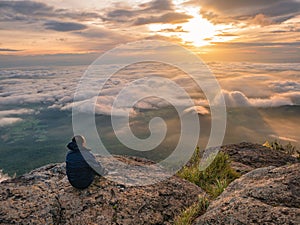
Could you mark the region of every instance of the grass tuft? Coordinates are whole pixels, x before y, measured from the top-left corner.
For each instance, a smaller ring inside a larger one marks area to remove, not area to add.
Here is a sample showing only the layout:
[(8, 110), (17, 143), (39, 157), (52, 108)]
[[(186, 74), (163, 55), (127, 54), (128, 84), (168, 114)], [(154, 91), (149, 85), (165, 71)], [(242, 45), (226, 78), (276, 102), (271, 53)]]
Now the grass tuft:
[(273, 150), (282, 152), (289, 155), (296, 157), (299, 159), (300, 159), (300, 150), (297, 149), (296, 146), (293, 145), (289, 142), (288, 144), (284, 145), (279, 142), (281, 141), (275, 140), (271, 142), (267, 141), (262, 145)]
[(229, 156), (223, 152), (219, 152), (216, 156), (211, 164), (203, 171), (199, 169), (200, 162), (201, 158), (201, 154), (199, 148), (197, 148), (188, 164), (180, 170), (177, 174), (178, 176), (191, 182), (197, 185), (203, 189), (210, 196), (206, 197), (199, 197), (198, 201), (190, 207), (185, 210), (177, 217), (174, 223), (176, 225), (188, 225), (192, 224), (195, 219), (205, 213), (209, 205), (210, 199), (214, 199), (222, 193), (229, 184), (231, 182), (241, 175), (231, 168), (230, 163)]
[(230, 183), (241, 175), (231, 168), (230, 163), (229, 156), (223, 152), (219, 152), (216, 156), (212, 163), (203, 171), (199, 171), (200, 156), (200, 152), (198, 147), (195, 152), (188, 165), (182, 168), (177, 174), (178, 176), (191, 182), (199, 186), (200, 187), (213, 198), (215, 198), (221, 194), (228, 185)]
[(195, 219), (205, 213), (209, 205), (209, 199), (205, 197), (199, 197), (198, 202), (189, 207), (185, 210), (175, 219), (174, 224), (177, 225), (191, 225)]

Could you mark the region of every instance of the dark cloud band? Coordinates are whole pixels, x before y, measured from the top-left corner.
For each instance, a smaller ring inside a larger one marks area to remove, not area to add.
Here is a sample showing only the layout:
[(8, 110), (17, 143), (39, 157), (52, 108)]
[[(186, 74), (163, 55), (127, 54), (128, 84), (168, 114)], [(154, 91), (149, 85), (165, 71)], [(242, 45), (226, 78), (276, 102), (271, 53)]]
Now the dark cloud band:
[(63, 32), (74, 31), (83, 30), (87, 28), (87, 26), (79, 23), (71, 22), (64, 22), (52, 21), (48, 21), (50, 22), (46, 22), (44, 25), (46, 29), (58, 31)]

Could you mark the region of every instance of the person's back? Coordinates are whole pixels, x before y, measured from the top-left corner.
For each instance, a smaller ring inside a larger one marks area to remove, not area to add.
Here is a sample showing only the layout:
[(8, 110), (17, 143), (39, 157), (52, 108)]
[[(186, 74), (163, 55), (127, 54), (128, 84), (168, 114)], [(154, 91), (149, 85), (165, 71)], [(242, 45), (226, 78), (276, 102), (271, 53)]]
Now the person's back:
[(92, 154), (89, 149), (84, 146), (86, 140), (81, 136), (75, 136), (72, 140), (67, 146), (69, 150), (66, 157), (66, 171), (68, 179), (72, 186), (79, 189), (84, 189), (88, 187), (93, 181), (96, 174), (95, 170), (91, 166), (95, 167), (100, 169), (100, 171), (104, 172), (104, 170), (101, 166), (96, 160)]

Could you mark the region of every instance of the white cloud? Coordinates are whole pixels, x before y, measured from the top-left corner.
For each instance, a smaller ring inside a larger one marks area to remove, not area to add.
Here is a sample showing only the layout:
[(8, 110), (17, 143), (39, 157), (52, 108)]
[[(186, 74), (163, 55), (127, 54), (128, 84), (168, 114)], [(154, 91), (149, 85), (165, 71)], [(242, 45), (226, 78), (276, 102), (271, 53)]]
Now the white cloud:
[(291, 99), (280, 96), (275, 95), (270, 98), (264, 99), (255, 98), (257, 99), (249, 99), (250, 102), (252, 106), (257, 107), (261, 107), (265, 108), (272, 107), (276, 107), (288, 105), (293, 105), (293, 101), (292, 103)]
[[(226, 105), (228, 107), (260, 107), (264, 108), (271, 107), (277, 107), (287, 105), (293, 105), (293, 103), (291, 99), (283, 96), (277, 95), (272, 96), (268, 98), (248, 98), (244, 93), (237, 91), (230, 92), (225, 90), (224, 92), (223, 90), (223, 95), (225, 99)], [(220, 97), (222, 96), (217, 96), (215, 99), (215, 104), (219, 104), (220, 102)]]
[(20, 109), (4, 110), (0, 111), (0, 127), (6, 126), (19, 122), (23, 121), (23, 119), (22, 118), (14, 117), (10, 117), (13, 116), (18, 116), (27, 114), (31, 114), (35, 112), (34, 110), (30, 109), (29, 109), (24, 108)]
[(3, 117), (5, 118), (0, 118), (0, 127), (6, 126), (19, 122), (23, 121), (22, 120), (21, 118), (9, 117)]
[(23, 109), (10, 110), (6, 110), (0, 111), (0, 118), (3, 117), (5, 117), (11, 115), (17, 115), (30, 114), (34, 113), (34, 110), (30, 109), (23, 108)]
[(206, 115), (210, 114), (210, 111), (206, 108), (202, 106), (193, 106), (195, 107), (191, 107), (184, 110), (184, 113), (196, 113), (202, 115)]
[(270, 83), (270, 85), (274, 90), (275, 92), (282, 93), (288, 92), (293, 91), (291, 92), (298, 91), (300, 92), (300, 83), (295, 81), (289, 80), (285, 81), (275, 81)]
[(69, 101), (72, 101), (73, 94), (76, 90), (77, 82), (82, 74), (81, 71), (80, 73), (81, 68), (77, 68), (51, 69), (44, 70), (40, 69), (28, 68), (29, 69), (17, 70), (1, 70), (1, 77), (2, 79), (0, 85), (1, 90), (0, 99), (0, 105), (20, 105), (26, 103), (57, 103), (62, 104)]
[(243, 93), (238, 91), (228, 92), (224, 91), (223, 93), (225, 100), (226, 105), (230, 107), (246, 106), (250, 106), (250, 104), (249, 100)]
[(282, 93), (281, 96), (289, 99), (293, 102), (294, 105), (300, 105), (300, 91), (296, 92), (294, 92)]
[[(268, 64), (246, 63), (211, 63), (209, 65), (220, 82), (227, 105), (230, 107), (250, 106), (255, 107), (277, 107), (283, 105), (300, 105), (300, 78), (299, 80), (300, 66), (297, 64)], [(179, 95), (175, 86), (161, 83), (144, 83), (146, 76), (159, 77), (163, 77), (177, 83), (177, 85), (185, 89), (194, 100), (196, 112), (201, 114), (206, 113), (201, 106), (208, 106), (206, 98), (194, 81), (181, 71), (169, 65), (163, 65), (156, 63), (148, 64), (136, 64), (126, 68), (113, 76), (106, 84), (100, 94), (96, 99), (100, 86), (104, 81), (97, 70), (91, 79), (87, 81), (87, 85), (83, 91), (77, 94), (78, 99), (74, 104), (81, 110), (85, 112), (92, 112), (94, 106), (97, 114), (110, 114), (114, 100), (121, 90), (135, 80), (140, 79), (140, 83), (132, 90), (128, 90), (123, 98), (129, 102), (132, 96), (142, 96), (143, 93), (151, 90), (150, 86), (157, 86), (170, 100), (172, 105), (191, 107), (186, 105), (186, 99)], [(0, 99), (0, 104), (3, 109), (8, 105), (21, 105), (25, 103), (45, 104), (50, 109), (71, 110), (73, 105), (73, 97), (76, 91), (78, 83), (84, 71), (84, 67), (58, 67), (60, 68), (38, 69), (31, 68), (19, 70), (7, 69), (9, 70), (1, 70), (1, 79), (0, 86), (1, 90)], [(145, 109), (155, 109), (171, 105), (166, 101), (162, 100), (159, 95), (154, 98), (149, 98), (143, 99), (135, 105), (136, 108)], [(33, 113), (25, 109), (17, 109), (13, 111), (0, 111), (0, 116), (5, 117), (9, 117), (9, 115), (21, 115), (27, 113)], [(127, 112), (126, 106), (125, 109), (118, 109), (119, 113), (123, 114)], [(104, 66), (99, 66), (99, 71), (103, 70)], [(105, 65), (110, 68), (116, 65)], [(218, 101), (217, 97), (214, 101)]]

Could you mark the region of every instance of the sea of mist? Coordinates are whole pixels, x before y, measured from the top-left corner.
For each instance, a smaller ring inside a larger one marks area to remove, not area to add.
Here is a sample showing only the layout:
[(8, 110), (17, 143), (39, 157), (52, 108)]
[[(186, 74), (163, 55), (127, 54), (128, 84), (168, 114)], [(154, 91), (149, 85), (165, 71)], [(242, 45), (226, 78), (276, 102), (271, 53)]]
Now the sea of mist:
[[(126, 148), (116, 137), (114, 133), (119, 132), (112, 129), (110, 112), (114, 98), (124, 86), (135, 80), (150, 76), (162, 77), (172, 80), (185, 89), (195, 102), (196, 108), (187, 109), (188, 113), (198, 113), (201, 131), (198, 144), (201, 148), (205, 148), (210, 132), (211, 118), (209, 104), (201, 90), (189, 76), (177, 68), (159, 63), (150, 62), (131, 65), (114, 74), (107, 82), (96, 97), (91, 90), (104, 82), (102, 78), (95, 75), (95, 79), (90, 81), (91, 88), (87, 88), (85, 92), (81, 93), (81, 97), (77, 102), (73, 102), (73, 97), (81, 78), (86, 70), (86, 66), (67, 66), (10, 68), (0, 69), (0, 167), (2, 171), (0, 175), (1, 181), (3, 174), (20, 175), (37, 167), (50, 163), (63, 161), (67, 150), (65, 146), (73, 135), (72, 122), (72, 108), (75, 104), (84, 113), (92, 113), (91, 102), (95, 102), (94, 107), (96, 113), (95, 118), (98, 134), (111, 154), (118, 154), (135, 155), (148, 158), (157, 161), (169, 155), (176, 145), (180, 136), (180, 122), (177, 113), (172, 104), (185, 106), (185, 99), (178, 99), (174, 95), (174, 102), (167, 102), (157, 97), (145, 99), (136, 104), (129, 122), (133, 133), (140, 138), (146, 138), (150, 135), (148, 125), (150, 119), (159, 116), (164, 119), (168, 129), (166, 137), (160, 145), (151, 151), (141, 152)], [(245, 141), (260, 143), (277, 139), (284, 143), (290, 142), (299, 147), (300, 139), (299, 134), (300, 114), (300, 65), (295, 63), (275, 64), (243, 63), (231, 63), (209, 62), (208, 66), (219, 82), (227, 105), (227, 126), (223, 144)], [(139, 95), (139, 91), (143, 91), (143, 87), (135, 91), (131, 94)], [(123, 116), (121, 108), (118, 116)], [(93, 149), (96, 154), (98, 149)], [(105, 66), (113, 67), (113, 64)]]

